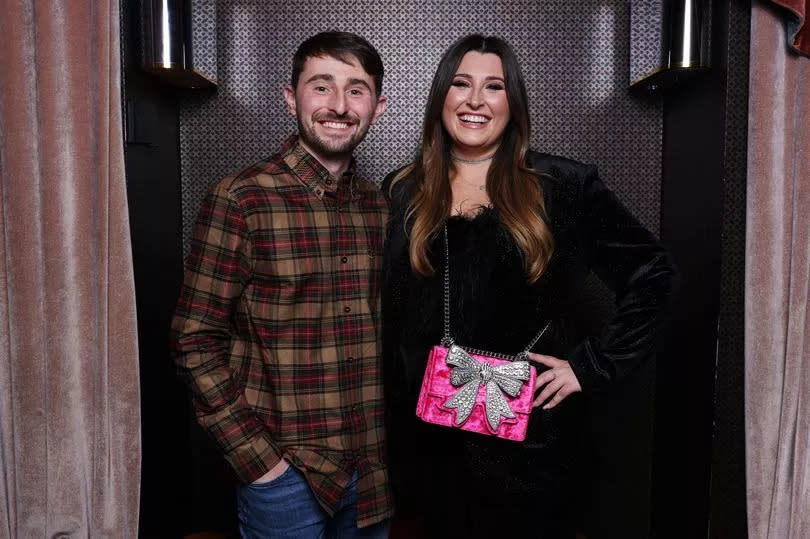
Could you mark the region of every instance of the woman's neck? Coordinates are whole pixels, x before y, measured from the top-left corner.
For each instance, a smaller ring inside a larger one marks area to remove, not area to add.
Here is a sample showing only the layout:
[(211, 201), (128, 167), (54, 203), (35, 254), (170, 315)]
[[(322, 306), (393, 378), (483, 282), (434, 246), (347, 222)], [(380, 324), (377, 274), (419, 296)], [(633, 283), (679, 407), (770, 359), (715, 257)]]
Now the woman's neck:
[(455, 163), (464, 164), (475, 164), (492, 162), (491, 161), (496, 153), (497, 147), (493, 148), (469, 148), (453, 145), (450, 150), (450, 157)]

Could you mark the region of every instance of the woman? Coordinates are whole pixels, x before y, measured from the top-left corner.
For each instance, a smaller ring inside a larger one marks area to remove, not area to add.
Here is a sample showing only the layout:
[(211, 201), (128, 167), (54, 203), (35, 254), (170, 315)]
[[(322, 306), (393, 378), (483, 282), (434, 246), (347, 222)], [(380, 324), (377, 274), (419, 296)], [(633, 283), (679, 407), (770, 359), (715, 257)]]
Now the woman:
[[(603, 391), (650, 354), (670, 293), (673, 272), (663, 249), (600, 181), (594, 167), (529, 150), (530, 127), (525, 85), (513, 50), (501, 39), (471, 35), (458, 40), (444, 55), (433, 79), (425, 115), (421, 145), (412, 164), (386, 178), (383, 188), (390, 198), (392, 212), (384, 261), (383, 328), (389, 459), (400, 518), (420, 523), (423, 534), (444, 537), (489, 537), (521, 532), (527, 537), (572, 537), (572, 479), (583, 418), (579, 392)], [(473, 348), (516, 354), (548, 324), (529, 357), (538, 370), (536, 397), (524, 443), (421, 422), (414, 413), (429, 350), (443, 338), (445, 259), (449, 260), (449, 317), (453, 341)], [(594, 271), (616, 293), (617, 311), (600, 336), (569, 343), (567, 322), (588, 271)]]

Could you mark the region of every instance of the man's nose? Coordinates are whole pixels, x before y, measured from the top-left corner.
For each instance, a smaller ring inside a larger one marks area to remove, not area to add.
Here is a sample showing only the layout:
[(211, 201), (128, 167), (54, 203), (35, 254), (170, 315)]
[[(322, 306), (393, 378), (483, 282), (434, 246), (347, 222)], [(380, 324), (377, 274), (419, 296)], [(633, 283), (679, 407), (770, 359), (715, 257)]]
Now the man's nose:
[(330, 101), (330, 108), (338, 115), (344, 115), (347, 111), (347, 100), (345, 94), (342, 92), (336, 92), (332, 94), (332, 98)]

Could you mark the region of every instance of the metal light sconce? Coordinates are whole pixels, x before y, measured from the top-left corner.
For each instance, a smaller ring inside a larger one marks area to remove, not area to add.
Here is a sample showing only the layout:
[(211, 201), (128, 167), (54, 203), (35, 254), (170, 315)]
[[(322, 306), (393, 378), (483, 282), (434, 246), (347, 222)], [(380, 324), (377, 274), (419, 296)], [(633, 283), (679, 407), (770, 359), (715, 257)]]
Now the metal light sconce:
[(653, 92), (670, 89), (683, 84), (699, 73), (704, 72), (710, 68), (711, 0), (632, 0), (630, 7), (631, 29), (630, 60), (630, 88), (635, 91)]
[(216, 0), (141, 0), (142, 68), (174, 86), (193, 88), (216, 87), (216, 58), (213, 58), (213, 65), (206, 69), (195, 55), (196, 44), (202, 39), (216, 39), (215, 28), (213, 32), (199, 32), (194, 26), (192, 18), (192, 7), (207, 7), (202, 4), (213, 4)]

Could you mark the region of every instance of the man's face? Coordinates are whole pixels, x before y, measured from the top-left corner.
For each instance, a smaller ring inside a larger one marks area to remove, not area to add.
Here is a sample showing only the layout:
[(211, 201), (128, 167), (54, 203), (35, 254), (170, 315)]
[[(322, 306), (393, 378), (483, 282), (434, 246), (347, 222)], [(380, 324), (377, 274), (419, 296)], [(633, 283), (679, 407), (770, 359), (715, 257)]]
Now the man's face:
[(356, 60), (348, 64), (330, 56), (308, 58), (300, 74), (296, 89), (289, 85), (284, 87), (284, 97), (291, 114), (296, 115), (301, 142), (314, 156), (327, 159), (349, 155), (363, 139), (369, 128), (385, 111), (387, 99), (376, 95), (373, 79)]

